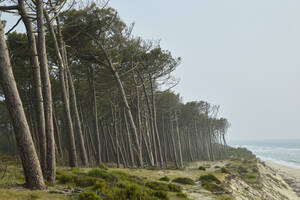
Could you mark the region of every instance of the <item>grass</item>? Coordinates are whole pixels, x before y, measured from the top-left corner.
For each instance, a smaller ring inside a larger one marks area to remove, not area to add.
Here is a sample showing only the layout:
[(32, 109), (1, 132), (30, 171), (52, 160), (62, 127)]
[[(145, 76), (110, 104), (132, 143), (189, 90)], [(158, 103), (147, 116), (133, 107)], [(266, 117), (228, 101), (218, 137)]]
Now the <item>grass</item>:
[[(142, 169), (111, 169), (104, 165), (99, 165), (99, 167), (90, 169), (86, 168), (64, 168), (58, 167), (57, 172), (57, 183), (55, 187), (50, 188), (50, 190), (55, 190), (59, 188), (80, 188), (83, 192), (80, 194), (74, 194), (69, 195), (48, 193), (48, 191), (33, 191), (24, 189), (19, 185), (24, 183), (24, 177), (19, 163), (17, 167), (9, 165), (7, 173), (4, 179), (0, 180), (0, 195), (0, 199), (15, 200), (51, 199), (74, 200), (98, 200), (97, 198), (105, 200), (117, 200), (115, 199), (125, 200), (130, 199), (135, 200), (139, 199), (152, 200), (169, 200), (186, 200), (189, 198), (182, 192), (182, 188), (190, 188), (195, 184), (194, 180), (200, 180), (202, 188), (212, 192), (211, 196), (218, 200), (233, 200), (234, 198), (229, 194), (223, 194), (227, 192), (227, 187), (224, 183), (225, 176), (237, 175), (243, 179), (248, 183), (255, 184), (259, 183), (259, 172), (256, 163), (256, 158), (248, 152), (243, 149), (239, 152), (231, 151), (235, 152), (227, 157), (231, 160), (223, 163), (219, 163), (219, 167), (215, 168), (216, 164), (211, 162), (209, 167), (202, 163), (202, 167), (191, 169), (183, 169), (179, 170), (171, 169), (156, 170)], [(240, 155), (247, 155), (241, 159)], [(169, 183), (171, 179), (173, 183)]]
[(7, 200), (70, 200), (71, 198), (63, 194), (53, 194), (46, 191), (35, 191), (24, 189), (0, 189), (0, 199)]

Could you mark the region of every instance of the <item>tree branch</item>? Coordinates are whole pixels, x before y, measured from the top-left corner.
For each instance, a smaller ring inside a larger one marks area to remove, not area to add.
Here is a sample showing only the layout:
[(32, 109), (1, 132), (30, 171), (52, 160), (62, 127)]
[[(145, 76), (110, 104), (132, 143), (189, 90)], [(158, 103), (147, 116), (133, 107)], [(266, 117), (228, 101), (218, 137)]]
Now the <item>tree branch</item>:
[(8, 31), (4, 34), (7, 35), (19, 24), (22, 19), (23, 18), (19, 18), (15, 25)]
[(18, 10), (18, 5), (13, 5), (15, 6), (0, 6), (0, 11), (4, 11), (13, 10)]

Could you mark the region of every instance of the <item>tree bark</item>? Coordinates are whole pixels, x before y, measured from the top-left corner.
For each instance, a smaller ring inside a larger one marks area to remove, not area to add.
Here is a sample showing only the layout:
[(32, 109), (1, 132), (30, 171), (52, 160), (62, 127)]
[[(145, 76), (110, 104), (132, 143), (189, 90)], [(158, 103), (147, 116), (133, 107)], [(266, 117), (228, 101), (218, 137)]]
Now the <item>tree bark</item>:
[[(63, 59), (63, 58), (60, 52), (57, 38), (55, 34), (53, 26), (50, 20), (50, 18), (47, 12), (44, 12), (45, 17), (53, 40), (55, 52), (58, 60), (59, 68), (60, 85), (61, 87), (62, 95), (65, 118), (67, 126), (67, 130), (69, 138), (69, 146), (70, 144), (69, 153), (69, 164), (72, 168), (77, 166), (77, 157), (75, 141), (74, 134), (73, 125), (70, 112), (70, 108), (68, 96), (66, 88), (65, 75), (65, 65)], [(62, 37), (60, 34), (59, 33), (59, 37)], [(60, 26), (59, 24), (56, 26)]]
[(45, 185), (42, 172), (36, 151), (33, 142), (20, 97), (19, 95), (14, 77), (6, 43), (4, 36), (4, 31), (2, 25), (1, 18), (0, 21), (0, 84), (4, 93), (7, 106), (14, 129), (16, 140), (20, 154), (21, 159), (24, 171), (25, 178), (27, 187), (33, 189), (45, 189)]
[(81, 159), (84, 166), (87, 166), (88, 162), (86, 150), (82, 132), (82, 128), (79, 115), (77, 106), (76, 95), (74, 86), (71, 74), (69, 68), (66, 69), (68, 76), (68, 77), (70, 96), (71, 104), (74, 115), (75, 127), (77, 131), (79, 142)]
[(94, 74), (93, 70), (91, 66), (89, 66), (88, 69), (88, 77), (90, 88), (90, 90), (92, 98), (92, 112), (93, 120), (94, 136), (96, 137), (97, 145), (97, 158), (96, 160), (99, 165), (101, 162), (101, 147), (99, 134), (98, 117), (97, 101), (96, 96), (95, 85)]
[(28, 42), (30, 47), (30, 51), (31, 57), (30, 59), (33, 66), (34, 89), (35, 95), (36, 100), (35, 105), (37, 120), (37, 125), (39, 136), (40, 162), (43, 174), (46, 178), (46, 171), (47, 167), (46, 158), (46, 137), (45, 118), (43, 102), (42, 89), (41, 77), (40, 68), (38, 57), (36, 41), (32, 24), (26, 10), (24, 0), (20, 0), (18, 1), (19, 7), (19, 12), (21, 16), (25, 26), (27, 33)]
[(51, 85), (48, 67), (46, 49), (45, 34), (44, 25), (43, 4), (43, 0), (36, 0), (37, 9), (37, 16), (38, 38), (38, 54), (41, 67), (41, 73), (43, 85), (44, 104), (45, 116), (46, 133), (47, 151), (46, 156), (47, 154), (47, 168), (46, 179), (50, 184), (54, 184), (55, 182), (56, 169), (55, 150), (54, 128), (53, 125), (53, 118)]

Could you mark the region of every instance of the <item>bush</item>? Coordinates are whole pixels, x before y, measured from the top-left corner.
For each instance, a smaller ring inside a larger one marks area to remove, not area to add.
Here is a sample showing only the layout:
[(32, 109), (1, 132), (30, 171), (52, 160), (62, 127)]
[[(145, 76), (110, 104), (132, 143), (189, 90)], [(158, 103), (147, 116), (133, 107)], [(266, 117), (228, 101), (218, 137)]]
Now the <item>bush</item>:
[(199, 166), (199, 168), (197, 169), (201, 170), (206, 171), (206, 168), (203, 166)]
[(84, 192), (79, 195), (79, 200), (100, 200), (100, 197), (93, 192), (91, 191), (86, 191)]
[(181, 187), (178, 185), (172, 184), (168, 184), (169, 191), (174, 192), (182, 192)]
[(74, 182), (74, 177), (76, 177), (72, 174), (62, 174), (58, 176), (57, 175), (57, 180), (58, 178), (59, 182), (63, 184), (70, 183)]
[(94, 190), (98, 190), (104, 188), (108, 187), (107, 186), (107, 184), (103, 181), (98, 181), (100, 180), (96, 181), (96, 183), (95, 183), (93, 188)]
[(199, 180), (203, 182), (213, 182), (217, 184), (220, 184), (221, 183), (219, 179), (217, 179), (214, 175), (210, 174), (206, 175), (204, 175), (200, 176)]
[(166, 176), (163, 177), (158, 180), (162, 181), (166, 181), (167, 182), (171, 180)]
[(113, 174), (109, 173), (105, 170), (101, 169), (92, 169), (88, 172), (88, 176), (90, 176), (104, 179), (105, 180), (111, 182), (117, 182), (118, 178)]
[(97, 181), (97, 179), (92, 177), (82, 176), (76, 176), (78, 177), (74, 177), (74, 184), (75, 182), (76, 186), (81, 187), (87, 187), (95, 185), (95, 184)]
[(194, 185), (195, 183), (191, 178), (181, 177), (175, 179), (172, 181), (177, 183), (189, 185)]
[(221, 169), (221, 173), (228, 173), (230, 172), (226, 169), (228, 168), (223, 167)]
[(78, 175), (83, 174), (80, 170), (79, 168), (73, 168), (70, 170), (73, 174), (77, 174)]
[(152, 181), (148, 182), (144, 185), (154, 190), (159, 190), (168, 191), (169, 189), (169, 188), (168, 184), (160, 182), (155, 181)]
[(247, 173), (248, 173), (248, 171), (245, 167), (241, 166), (239, 166), (237, 170), (240, 174)]
[(104, 170), (108, 170), (108, 169), (105, 164), (101, 163), (99, 166), (99, 168)]
[[(117, 188), (115, 194), (115, 198), (113, 199), (120, 200), (140, 200), (144, 199), (146, 200), (151, 199), (150, 194), (150, 190), (148, 190), (136, 184), (125, 183), (124, 185), (123, 183), (123, 188)], [(153, 195), (160, 195), (155, 192), (153, 192)]]
[(224, 188), (223, 187), (216, 184), (212, 182), (205, 181), (201, 183), (201, 186), (205, 189), (211, 192), (224, 192)]
[(169, 200), (168, 196), (166, 191), (155, 191), (153, 194), (152, 192), (153, 196), (154, 196), (160, 199), (165, 200)]
[(177, 193), (176, 196), (182, 198), (187, 198), (187, 195), (184, 193)]
[(221, 167), (217, 165), (213, 167), (216, 168), (216, 169)]
[(257, 173), (260, 171), (256, 168), (254, 168), (253, 167), (252, 172)]

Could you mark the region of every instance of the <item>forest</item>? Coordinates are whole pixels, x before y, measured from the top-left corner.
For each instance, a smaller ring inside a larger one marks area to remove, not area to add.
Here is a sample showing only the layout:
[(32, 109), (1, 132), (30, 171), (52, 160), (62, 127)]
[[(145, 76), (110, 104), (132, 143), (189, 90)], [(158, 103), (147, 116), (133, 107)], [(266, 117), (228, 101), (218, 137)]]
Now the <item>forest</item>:
[[(116, 10), (110, 7), (108, 2), (94, 3), (60, 0), (13, 0), (9, 1), (0, 1), (0, 11), (19, 17), (14, 26), (6, 27), (5, 18), (0, 23), (0, 154), (9, 154), (21, 160), (27, 188), (35, 189), (46, 189), (45, 181), (54, 186), (56, 179), (56, 170), (57, 166), (80, 167), (94, 167), (102, 164), (119, 168), (146, 168), (157, 169), (173, 167), (179, 169), (184, 167), (185, 163), (202, 160), (218, 160), (224, 158), (226, 150), (226, 132), (230, 125), (227, 119), (219, 116), (219, 106), (200, 100), (185, 102), (173, 89), (179, 82), (172, 74), (184, 59), (178, 57), (174, 57), (170, 51), (162, 48), (157, 41), (149, 40), (133, 35), (134, 24), (126, 24)], [(14, 28), (23, 22), (25, 33), (17, 33)]]

